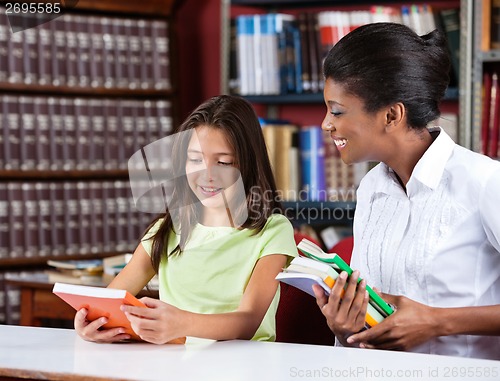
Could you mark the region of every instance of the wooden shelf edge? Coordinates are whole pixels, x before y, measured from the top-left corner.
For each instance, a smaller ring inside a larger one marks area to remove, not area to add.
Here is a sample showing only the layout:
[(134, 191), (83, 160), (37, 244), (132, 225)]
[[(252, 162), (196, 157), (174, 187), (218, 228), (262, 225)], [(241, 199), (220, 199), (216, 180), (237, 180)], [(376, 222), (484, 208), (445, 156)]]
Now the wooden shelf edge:
[(32, 95), (72, 96), (79, 97), (87, 97), (91, 96), (106, 97), (150, 98), (172, 97), (175, 93), (174, 89), (156, 90), (135, 89), (101, 88), (91, 88), (60, 86), (56, 86), (32, 84), (12, 83), (0, 82), (0, 89), (4, 92), (22, 93), (24, 95), (29, 92)]
[(129, 251), (122, 251), (120, 252), (97, 253), (87, 254), (57, 255), (38, 257), (8, 258), (0, 258), (0, 269), (7, 269), (11, 270), (15, 267), (33, 266), (46, 265), (48, 260), (79, 260), (92, 259), (103, 258), (126, 253)]
[(151, 0), (144, 2), (145, 1), (129, 0), (79, 0), (75, 8), (77, 9), (106, 11), (124, 13), (132, 13), (155, 16), (166, 16), (171, 15), (175, 0)]
[(0, 177), (3, 180), (64, 180), (91, 179), (101, 179), (124, 178), (128, 178), (128, 170), (81, 170), (59, 171), (54, 171), (44, 170), (40, 171), (36, 170), (26, 171), (0, 170)]
[[(130, 0), (79, 0), (77, 1), (68, 2), (69, 6), (64, 3), (60, 2), (60, 7), (65, 11), (70, 11), (74, 9), (78, 11), (95, 11), (111, 13), (130, 14), (159, 17), (165, 17), (171, 15), (178, 0), (149, 0), (145, 2), (144, 1)], [(54, 3), (54, 0), (40, 0), (39, 3)], [(0, 0), (0, 4), (4, 4), (8, 2), (7, 0)]]

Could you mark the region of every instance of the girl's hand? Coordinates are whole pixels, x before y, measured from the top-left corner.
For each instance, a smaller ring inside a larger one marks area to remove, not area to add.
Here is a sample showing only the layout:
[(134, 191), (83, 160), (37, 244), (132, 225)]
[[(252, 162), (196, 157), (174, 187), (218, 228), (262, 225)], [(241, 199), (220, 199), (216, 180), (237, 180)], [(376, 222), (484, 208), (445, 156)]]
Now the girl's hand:
[(85, 340), (95, 342), (105, 343), (118, 342), (130, 339), (129, 335), (124, 333), (125, 331), (124, 327), (119, 327), (107, 329), (102, 329), (102, 326), (107, 322), (107, 318), (102, 317), (93, 321), (89, 321), (86, 319), (88, 311), (84, 308), (83, 308), (76, 312), (74, 320), (74, 326), (78, 335)]
[(380, 294), (384, 300), (396, 306), (397, 311), (387, 318), (381, 323), (365, 331), (350, 336), (346, 341), (350, 344), (354, 344), (358, 343), (360, 347), (364, 348), (377, 349), (408, 350), (429, 340), (439, 335), (438, 330), (439, 325), (436, 313), (436, 309), (417, 302), (403, 296), (397, 296), (381, 293)]
[[(347, 282), (347, 273), (343, 271), (337, 279), (328, 298), (322, 288), (316, 285), (313, 287), (317, 303), (326, 319), (329, 327), (333, 332), (339, 341), (346, 346), (354, 346), (357, 342), (349, 343), (345, 340), (354, 333), (359, 332), (364, 326), (368, 300), (368, 295), (366, 291), (366, 281), (362, 280), (358, 285), (359, 271), (355, 270)], [(348, 286), (344, 288), (346, 281)]]
[(142, 340), (157, 344), (164, 344), (174, 339), (184, 336), (183, 332), (183, 323), (186, 323), (188, 314), (178, 308), (156, 299), (145, 297), (140, 299), (148, 308), (138, 307), (126, 305), (122, 305), (121, 308), (131, 323), (132, 328)]

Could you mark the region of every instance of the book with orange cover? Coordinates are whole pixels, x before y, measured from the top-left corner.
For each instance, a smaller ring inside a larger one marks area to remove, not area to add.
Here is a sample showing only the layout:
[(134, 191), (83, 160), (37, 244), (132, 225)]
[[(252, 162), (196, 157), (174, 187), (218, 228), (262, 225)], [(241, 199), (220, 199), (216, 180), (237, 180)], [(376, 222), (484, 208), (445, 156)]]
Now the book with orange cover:
[[(107, 317), (108, 321), (104, 326), (105, 328), (124, 327), (129, 335), (136, 340), (141, 340), (139, 336), (134, 332), (129, 321), (119, 307), (124, 304), (146, 308), (148, 307), (127, 291), (118, 289), (69, 284), (56, 282), (52, 292), (78, 311), (82, 308), (86, 308), (88, 311), (87, 319), (92, 321), (101, 317)], [(176, 344), (185, 344), (186, 337), (173, 340), (168, 343)]]

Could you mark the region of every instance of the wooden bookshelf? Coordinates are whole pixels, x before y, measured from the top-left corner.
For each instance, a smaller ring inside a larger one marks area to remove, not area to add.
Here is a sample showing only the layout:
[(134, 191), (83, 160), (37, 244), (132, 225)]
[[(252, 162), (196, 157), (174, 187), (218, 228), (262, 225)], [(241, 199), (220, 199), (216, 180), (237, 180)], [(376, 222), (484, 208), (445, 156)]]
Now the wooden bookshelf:
[[(0, 0), (0, 48), (0, 85), (0, 200), (0, 290), (6, 275), (45, 266), (48, 259), (82, 259), (99, 258), (133, 251), (143, 231), (155, 216), (136, 211), (128, 181), (127, 161), (134, 152), (146, 145), (169, 134), (178, 122), (178, 92), (174, 13), (177, 2), (173, 0), (116, 0), (61, 2), (60, 6), (77, 3), (75, 7), (62, 8), (61, 15), (39, 24), (30, 24), (32, 18), (23, 25), (37, 25), (12, 34), (10, 22), (5, 12), (8, 1)], [(7, 294), (0, 297), (0, 324), (4, 322)], [(17, 299), (16, 294), (7, 296), (12, 303)]]

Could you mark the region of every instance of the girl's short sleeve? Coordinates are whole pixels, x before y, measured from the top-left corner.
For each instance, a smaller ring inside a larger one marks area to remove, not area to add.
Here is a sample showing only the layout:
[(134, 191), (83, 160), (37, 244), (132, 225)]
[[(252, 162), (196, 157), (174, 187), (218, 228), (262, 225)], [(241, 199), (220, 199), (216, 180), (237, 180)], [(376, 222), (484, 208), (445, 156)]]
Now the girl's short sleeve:
[(152, 238), (158, 231), (163, 221), (163, 217), (157, 221), (155, 223), (144, 235), (141, 240), (141, 243), (147, 254), (151, 256), (152, 246), (153, 241)]
[(283, 254), (292, 257), (296, 257), (298, 254), (294, 238), (294, 232), (293, 227), (289, 220), (284, 215), (275, 214), (270, 217), (262, 231), (260, 233), (261, 237), (260, 238), (261, 246), (260, 257), (275, 254)]

